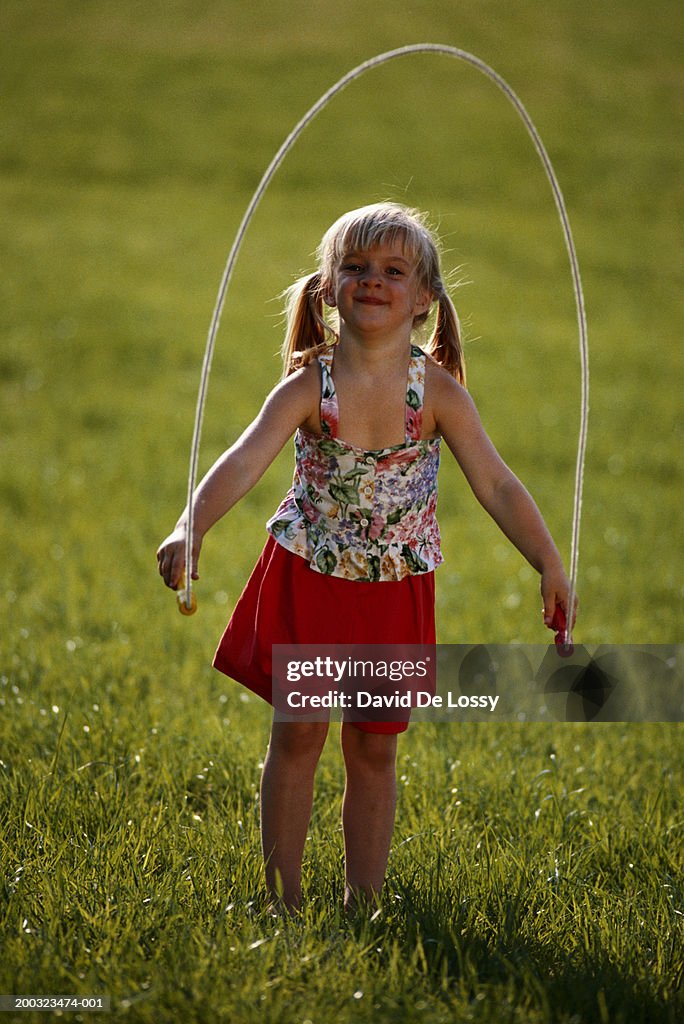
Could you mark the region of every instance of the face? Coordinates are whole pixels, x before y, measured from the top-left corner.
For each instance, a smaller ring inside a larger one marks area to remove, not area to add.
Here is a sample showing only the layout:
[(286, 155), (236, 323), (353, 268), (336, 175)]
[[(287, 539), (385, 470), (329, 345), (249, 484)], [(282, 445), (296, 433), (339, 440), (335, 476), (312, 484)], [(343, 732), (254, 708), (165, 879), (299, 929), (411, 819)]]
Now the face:
[(333, 282), (325, 297), (327, 304), (338, 308), (341, 326), (362, 334), (375, 334), (405, 331), (409, 338), (415, 317), (427, 311), (431, 303), (431, 294), (418, 282), (415, 265), (405, 253), (400, 242), (382, 243), (366, 251), (352, 251), (345, 253), (336, 268)]

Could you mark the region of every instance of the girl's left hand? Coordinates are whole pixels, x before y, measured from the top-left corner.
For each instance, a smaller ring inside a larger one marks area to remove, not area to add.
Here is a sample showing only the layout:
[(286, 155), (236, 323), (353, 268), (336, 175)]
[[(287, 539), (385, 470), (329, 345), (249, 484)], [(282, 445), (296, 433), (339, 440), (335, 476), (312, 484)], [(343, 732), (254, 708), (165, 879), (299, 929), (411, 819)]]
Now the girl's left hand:
[(570, 583), (564, 571), (561, 567), (541, 573), (541, 593), (544, 604), (543, 609), (543, 621), (547, 627), (552, 628), (557, 606), (561, 607), (565, 615), (566, 621), (570, 622), (569, 630), (573, 630), (576, 620), (578, 602), (577, 595), (574, 596), (572, 616), (569, 615)]

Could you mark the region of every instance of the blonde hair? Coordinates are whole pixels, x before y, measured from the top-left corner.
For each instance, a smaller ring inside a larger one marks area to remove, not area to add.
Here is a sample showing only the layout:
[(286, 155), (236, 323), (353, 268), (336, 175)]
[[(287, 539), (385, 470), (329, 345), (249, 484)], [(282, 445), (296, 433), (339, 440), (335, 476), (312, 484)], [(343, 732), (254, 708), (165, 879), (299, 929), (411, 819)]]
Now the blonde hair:
[[(427, 289), (438, 306), (434, 329), (423, 349), (465, 386), (465, 366), (458, 316), (442, 277), (437, 244), (423, 214), (397, 203), (382, 202), (357, 209), (344, 214), (327, 230), (317, 250), (318, 270), (297, 280), (285, 293), (286, 333), (282, 349), (285, 376), (308, 363), (327, 347), (339, 341), (336, 325), (328, 322), (324, 315), (324, 297), (333, 283), (337, 266), (347, 251), (366, 252), (381, 244), (391, 244), (400, 240), (405, 256), (415, 264), (419, 287)], [(415, 317), (413, 327), (420, 327), (429, 317), (429, 310)]]

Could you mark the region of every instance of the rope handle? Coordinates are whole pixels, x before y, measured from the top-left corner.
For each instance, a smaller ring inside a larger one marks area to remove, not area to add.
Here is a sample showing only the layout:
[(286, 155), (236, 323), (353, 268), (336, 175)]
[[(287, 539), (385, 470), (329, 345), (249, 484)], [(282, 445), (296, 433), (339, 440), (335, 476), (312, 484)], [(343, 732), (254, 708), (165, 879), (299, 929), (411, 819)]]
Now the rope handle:
[(180, 579), (178, 589), (176, 592), (176, 597), (180, 613), (185, 616), (189, 616), (195, 614), (197, 607), (197, 601), (193, 590), (188, 584), (185, 571), (184, 570)]

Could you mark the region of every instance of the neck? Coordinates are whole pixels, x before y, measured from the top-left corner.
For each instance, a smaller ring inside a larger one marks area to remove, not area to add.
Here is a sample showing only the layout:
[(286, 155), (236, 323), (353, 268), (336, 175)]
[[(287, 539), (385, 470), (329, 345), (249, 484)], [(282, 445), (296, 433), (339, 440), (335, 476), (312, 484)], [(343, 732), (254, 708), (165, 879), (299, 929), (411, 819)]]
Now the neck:
[(342, 329), (335, 360), (358, 372), (372, 373), (378, 370), (387, 373), (387, 366), (402, 365), (410, 358), (411, 335), (387, 336), (372, 338), (365, 337), (360, 338)]

